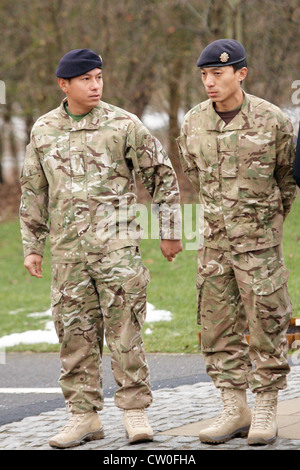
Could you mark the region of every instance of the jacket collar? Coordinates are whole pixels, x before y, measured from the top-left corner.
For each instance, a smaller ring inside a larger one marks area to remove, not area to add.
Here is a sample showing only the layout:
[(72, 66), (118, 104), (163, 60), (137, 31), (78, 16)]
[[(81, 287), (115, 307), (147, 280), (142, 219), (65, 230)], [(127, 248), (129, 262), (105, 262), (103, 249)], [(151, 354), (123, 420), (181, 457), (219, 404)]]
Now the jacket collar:
[(210, 100), (207, 108), (206, 115), (207, 130), (214, 130), (220, 132), (229, 130), (248, 129), (253, 127), (253, 119), (252, 114), (253, 106), (250, 99), (248, 95), (243, 91), (244, 97), (243, 103), (240, 111), (227, 125), (223, 120), (216, 112), (213, 105), (212, 101)]
[(60, 105), (59, 110), (59, 126), (61, 129), (73, 131), (81, 130), (85, 129), (88, 130), (97, 129), (100, 127), (101, 117), (104, 113), (101, 100), (99, 103), (99, 105), (95, 106), (89, 113), (78, 122), (72, 119), (67, 113), (65, 109), (65, 105), (67, 102), (67, 98), (64, 98)]

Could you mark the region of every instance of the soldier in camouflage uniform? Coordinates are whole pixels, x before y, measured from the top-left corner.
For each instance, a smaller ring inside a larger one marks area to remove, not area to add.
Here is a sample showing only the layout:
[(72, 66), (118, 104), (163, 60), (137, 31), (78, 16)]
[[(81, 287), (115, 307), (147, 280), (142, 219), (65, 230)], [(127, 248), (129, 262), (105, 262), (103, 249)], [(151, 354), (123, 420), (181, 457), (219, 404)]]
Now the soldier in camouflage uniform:
[[(284, 220), (289, 212), (295, 195), (295, 182), (292, 176), (292, 165), (294, 156), (292, 124), (279, 108), (257, 97), (245, 93), (240, 86), (247, 73), (244, 48), (239, 42), (232, 40), (217, 40), (206, 47), (200, 56), (197, 65), (201, 68), (202, 80), (209, 98), (189, 111), (185, 117), (178, 143), (183, 168), (198, 194), (204, 209), (203, 245), (198, 252), (197, 288), (198, 294), (198, 321), (202, 326), (201, 345), (208, 373), (221, 392), (224, 405), (223, 412), (212, 426), (200, 432), (200, 441), (214, 443), (223, 442), (237, 435), (248, 435), (248, 444), (271, 443), (277, 435), (276, 408), (278, 390), (286, 387), (286, 376), (288, 372), (286, 331), (292, 312), (292, 308), (287, 288), (288, 272), (284, 264), (281, 245)], [(256, 402), (252, 417), (246, 402), (246, 390), (249, 386), (256, 395)], [(244, 335), (248, 323), (250, 340), (249, 346)]]
[(102, 92), (102, 59), (91, 50), (72, 50), (62, 58), (57, 69), (58, 82), (66, 97), (58, 108), (51, 111), (37, 120), (33, 127), (21, 178), (22, 194), (20, 217), (26, 267), (31, 275), (41, 277), (41, 265), (46, 237), (50, 236), (53, 275), (51, 293), (53, 319), (61, 346), (61, 372), (60, 383), (68, 408), (72, 413), (72, 418), (65, 428), (49, 442), (51, 446), (68, 447), (77, 445), (87, 440), (103, 438), (104, 434), (97, 411), (103, 409), (102, 374), (101, 362), (104, 334), (110, 351), (114, 377), (119, 387), (115, 395), (115, 404), (124, 410), (124, 424), (131, 443), (143, 439), (152, 440), (153, 433), (144, 410), (152, 401), (149, 373), (141, 333), (146, 314), (146, 288), (150, 274), (142, 262), (139, 249), (141, 231), (135, 219), (136, 189), (134, 171), (138, 174), (153, 198), (153, 203), (164, 207), (160, 221), (169, 220), (170, 224), (160, 225), (161, 251), (170, 262), (182, 248), (180, 240), (174, 240), (175, 218), (179, 209), (179, 195), (177, 179), (169, 159), (158, 140), (153, 137), (136, 116), (100, 100)]

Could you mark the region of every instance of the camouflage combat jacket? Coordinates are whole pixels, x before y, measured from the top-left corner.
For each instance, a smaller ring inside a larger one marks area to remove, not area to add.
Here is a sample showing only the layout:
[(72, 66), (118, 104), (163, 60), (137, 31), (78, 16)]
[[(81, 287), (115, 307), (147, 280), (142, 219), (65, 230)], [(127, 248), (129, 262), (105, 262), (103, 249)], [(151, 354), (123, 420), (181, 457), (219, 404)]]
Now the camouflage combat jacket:
[(158, 140), (152, 136), (136, 116), (112, 105), (101, 102), (91, 112), (78, 122), (70, 118), (64, 109), (64, 99), (60, 106), (38, 119), (32, 129), (30, 142), (27, 147), (24, 165), (21, 177), (22, 193), (20, 211), (21, 230), (25, 257), (32, 253), (43, 254), (45, 241), (49, 233), (52, 258), (55, 262), (95, 261), (108, 252), (125, 246), (138, 245), (140, 241), (139, 225), (135, 223), (136, 185), (134, 172), (138, 174), (152, 197), (152, 203), (164, 206), (164, 216), (169, 209), (170, 224), (160, 228), (161, 238), (172, 238), (172, 219), (174, 208), (180, 204), (177, 178), (170, 161)]
[(264, 100), (245, 93), (241, 111), (227, 125), (216, 112), (211, 101), (207, 100), (191, 109), (186, 115), (183, 122), (180, 136), (177, 140), (182, 166), (198, 194), (204, 211), (204, 220), (203, 235), (204, 245), (213, 248), (232, 251), (238, 253), (266, 248), (282, 243), (283, 222), (290, 209), (296, 193), (296, 188), (292, 173), (292, 165), (294, 157), (293, 129), (289, 120), (279, 108)]

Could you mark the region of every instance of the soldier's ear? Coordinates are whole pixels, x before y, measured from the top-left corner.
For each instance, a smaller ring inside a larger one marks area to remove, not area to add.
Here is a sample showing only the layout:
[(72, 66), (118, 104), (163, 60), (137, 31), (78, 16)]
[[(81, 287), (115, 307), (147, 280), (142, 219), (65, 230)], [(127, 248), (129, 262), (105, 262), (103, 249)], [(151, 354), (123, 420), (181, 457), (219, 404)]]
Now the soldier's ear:
[(248, 71), (247, 67), (242, 67), (242, 68), (238, 70), (239, 74), (239, 81), (241, 82), (246, 78)]
[(68, 80), (67, 80), (63, 78), (58, 78), (58, 84), (60, 88), (61, 88), (64, 93), (68, 92), (67, 91), (67, 86)]

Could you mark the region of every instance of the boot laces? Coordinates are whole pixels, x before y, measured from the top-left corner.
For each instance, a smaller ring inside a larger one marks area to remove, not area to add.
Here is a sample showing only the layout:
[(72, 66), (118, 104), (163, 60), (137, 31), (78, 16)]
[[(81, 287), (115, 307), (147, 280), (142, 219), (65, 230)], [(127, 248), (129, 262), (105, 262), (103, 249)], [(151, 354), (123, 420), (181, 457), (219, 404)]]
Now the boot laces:
[(222, 396), (223, 405), (223, 409), (221, 413), (216, 419), (215, 424), (218, 425), (226, 421), (230, 420), (233, 415), (235, 415), (238, 408), (237, 403), (236, 397), (234, 393), (230, 392), (230, 390), (222, 390), (221, 394)]
[(62, 432), (68, 432), (79, 424), (82, 419), (83, 419), (84, 415), (85, 414), (80, 413), (76, 413), (75, 415), (74, 413), (66, 425), (63, 427)]
[(143, 409), (129, 409), (131, 410), (127, 410), (126, 413), (128, 419), (133, 427), (140, 427), (148, 426), (147, 418)]
[(274, 416), (277, 401), (275, 397), (270, 396), (266, 397), (261, 396), (257, 396), (252, 420), (255, 427), (264, 429), (268, 428), (268, 427)]

